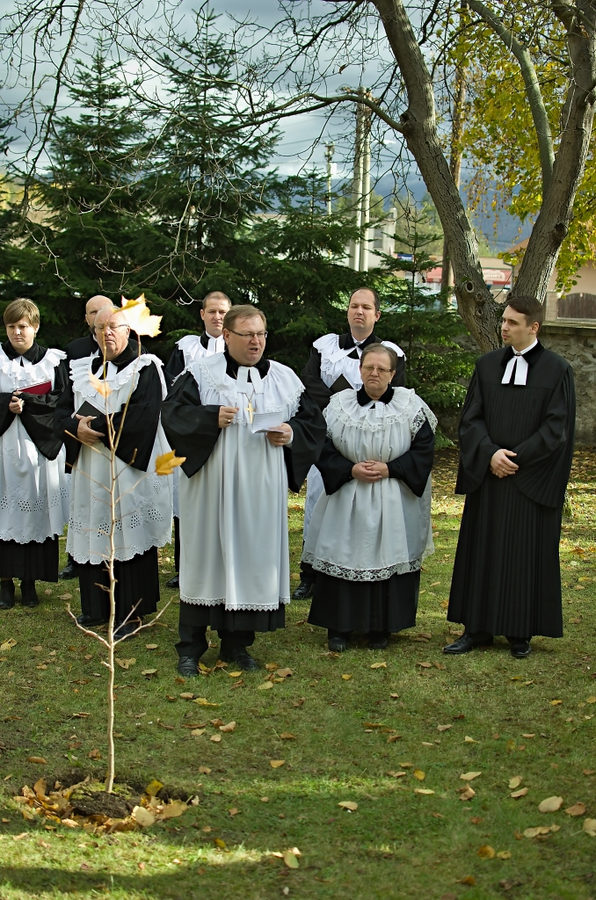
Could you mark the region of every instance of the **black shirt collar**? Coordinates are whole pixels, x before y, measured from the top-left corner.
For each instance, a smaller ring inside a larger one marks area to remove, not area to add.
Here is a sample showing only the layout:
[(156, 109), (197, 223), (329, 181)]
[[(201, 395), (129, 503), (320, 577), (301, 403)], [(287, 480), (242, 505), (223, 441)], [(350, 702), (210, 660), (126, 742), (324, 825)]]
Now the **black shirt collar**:
[(367, 393), (363, 385), (357, 392), (357, 400), (360, 406), (364, 406), (371, 402), (381, 402), (387, 404), (392, 400), (394, 392), (394, 388), (390, 385), (381, 397), (377, 401), (373, 401), (371, 397)]
[(34, 341), (31, 348), (22, 354), (18, 353), (9, 341), (2, 344), (2, 348), (9, 359), (14, 359), (21, 357), (34, 364), (40, 361), (45, 356), (46, 350)]
[[(378, 341), (378, 339), (373, 331), (366, 339), (358, 343), (358, 346), (363, 349), (370, 344)], [(343, 349), (348, 349), (356, 347), (356, 343), (351, 333), (348, 333), (345, 337), (345, 341), (343, 345)]]
[[(226, 374), (231, 378), (236, 379), (241, 364), (231, 357), (227, 348), (226, 347), (224, 354), (226, 361)], [(270, 367), (270, 361), (262, 357), (254, 366), (262, 377), (266, 376)]]
[[(114, 359), (110, 361), (119, 369), (123, 368), (137, 358), (138, 354), (131, 345), (129, 340), (127, 345), (120, 355)], [(92, 360), (92, 370), (95, 374), (103, 364), (103, 355), (101, 354)]]

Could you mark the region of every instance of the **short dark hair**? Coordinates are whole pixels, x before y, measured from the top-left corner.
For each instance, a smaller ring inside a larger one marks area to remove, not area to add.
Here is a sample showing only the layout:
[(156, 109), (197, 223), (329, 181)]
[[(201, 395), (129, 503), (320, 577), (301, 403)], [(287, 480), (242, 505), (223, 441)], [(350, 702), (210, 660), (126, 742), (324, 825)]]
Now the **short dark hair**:
[(213, 298), (222, 299), (228, 302), (231, 307), (231, 301), (229, 297), (224, 293), (220, 291), (211, 291), (203, 298), (202, 303), (202, 308), (205, 309), (207, 301)]
[(519, 313), (525, 316), (527, 325), (530, 326), (535, 323), (542, 325), (544, 314), (544, 306), (537, 298), (530, 296), (517, 296), (508, 298), (507, 305)]
[(249, 304), (243, 305), (235, 305), (230, 308), (226, 314), (223, 321), (223, 328), (232, 331), (237, 320), (258, 316), (263, 320), (263, 327), (266, 331), (267, 325), (265, 314), (258, 308)]
[(366, 290), (372, 294), (374, 299), (375, 309), (378, 313), (380, 310), (380, 297), (376, 290), (370, 287), (362, 286), (355, 289), (350, 295), (350, 302), (355, 293)]
[(360, 366), (361, 368), (366, 357), (372, 353), (379, 352), (383, 352), (387, 354), (389, 358), (390, 366), (391, 371), (396, 371), (398, 364), (398, 357), (396, 352), (390, 347), (380, 343), (372, 343), (367, 345), (363, 350), (360, 359)]

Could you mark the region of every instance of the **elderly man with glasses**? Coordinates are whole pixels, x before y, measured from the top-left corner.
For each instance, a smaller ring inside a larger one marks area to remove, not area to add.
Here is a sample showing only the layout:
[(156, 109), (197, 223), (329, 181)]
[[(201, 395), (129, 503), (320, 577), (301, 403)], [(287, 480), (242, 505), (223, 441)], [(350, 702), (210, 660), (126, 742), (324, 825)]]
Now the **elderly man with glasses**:
[(225, 316), (223, 331), (226, 352), (195, 360), (175, 382), (163, 406), (163, 423), (169, 442), (178, 455), (186, 457), (180, 477), (180, 515), (181, 531), (179, 653), (178, 671), (189, 678), (197, 674), (198, 661), (208, 648), (206, 626), (218, 631), (221, 641), (220, 658), (248, 671), (258, 666), (246, 649), (254, 642), (255, 632), (273, 631), (284, 626), (286, 604), (290, 601), (287, 520), (287, 489), (299, 490), (309, 468), (319, 454), (325, 434), (324, 420), (316, 404), (305, 394), (303, 384), (290, 368), (263, 358), (267, 334), (265, 315), (254, 306), (233, 306)]
[[(135, 632), (143, 616), (155, 611), (159, 597), (158, 548), (170, 541), (172, 509), (171, 479), (155, 475), (155, 459), (169, 450), (160, 422), (160, 410), (165, 391), (162, 362), (152, 354), (139, 354), (137, 345), (133, 348), (129, 339), (130, 330), (120, 309), (109, 307), (98, 312), (95, 321), (95, 331), (102, 354), (70, 361), (70, 383), (59, 400), (55, 421), (55, 432), (66, 444), (67, 461), (73, 468), (67, 549), (76, 560), (80, 584), (82, 612), (77, 621), (87, 628), (107, 621), (109, 614), (108, 594), (105, 589), (109, 582), (105, 564), (110, 552), (110, 531), (114, 525), (117, 636), (124, 638)], [(112, 414), (113, 432), (119, 436), (116, 450), (116, 479), (112, 486), (107, 414)], [(110, 522), (111, 489), (115, 498), (115, 523)], [(104, 381), (109, 391), (104, 399), (98, 387)]]

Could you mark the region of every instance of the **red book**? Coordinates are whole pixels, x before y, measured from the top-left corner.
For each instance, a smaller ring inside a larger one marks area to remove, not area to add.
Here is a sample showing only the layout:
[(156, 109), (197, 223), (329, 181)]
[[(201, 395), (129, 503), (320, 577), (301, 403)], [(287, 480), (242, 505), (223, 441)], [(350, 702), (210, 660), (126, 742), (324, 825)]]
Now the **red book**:
[(26, 393), (36, 395), (44, 395), (48, 393), (52, 390), (52, 385), (51, 381), (48, 381), (36, 384), (24, 388), (17, 389), (22, 393)]

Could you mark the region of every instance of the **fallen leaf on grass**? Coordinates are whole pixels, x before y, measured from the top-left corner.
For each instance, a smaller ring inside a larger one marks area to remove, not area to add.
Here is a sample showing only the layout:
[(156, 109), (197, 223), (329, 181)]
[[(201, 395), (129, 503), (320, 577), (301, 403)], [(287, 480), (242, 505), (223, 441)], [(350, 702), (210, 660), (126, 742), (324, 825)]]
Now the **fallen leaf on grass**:
[(477, 854), (481, 859), (493, 859), (496, 855), (494, 848), (489, 845), (483, 845), (478, 849)]
[(208, 767), (203, 765), (201, 765), (198, 770), (200, 774), (202, 774), (206, 775), (210, 774), (212, 770)]
[(163, 818), (172, 818), (181, 816), (188, 808), (187, 804), (185, 802), (178, 800), (172, 800), (160, 810), (160, 816)]
[(472, 743), (479, 744), (480, 742), (476, 740), (469, 736), (465, 736), (464, 741), (464, 742), (468, 743)]
[(94, 749), (88, 752), (88, 758), (96, 760), (100, 760), (102, 758), (101, 753), (98, 749)]
[(145, 645), (147, 650), (153, 650), (158, 649), (159, 645), (155, 643), (150, 643)]
[(194, 699), (194, 693), (190, 692), (183, 692), (179, 694), (180, 699), (190, 700)]
[(496, 854), (497, 858), (504, 860), (510, 859), (512, 855), (510, 851), (501, 851)]
[(148, 669), (142, 670), (141, 675), (147, 677), (145, 678), (150, 678), (156, 675), (158, 671), (158, 670), (154, 668), (152, 668)]
[(226, 674), (230, 677), (235, 678), (240, 677), (243, 673), (241, 669), (240, 671), (228, 672), (226, 670)]
[(596, 837), (596, 819), (585, 818), (582, 829), (592, 837)]
[(415, 788), (413, 793), (424, 795), (432, 795), (436, 792), (434, 790), (421, 788)]
[(72, 599), (73, 595), (70, 593), (64, 593), (66, 594), (59, 595), (59, 599), (65, 600), (69, 600)]
[(472, 787), (468, 784), (465, 788), (460, 789), (460, 798), (459, 796), (460, 801), (467, 801), (473, 799), (476, 795), (476, 793)]
[(341, 677), (343, 680), (347, 681), (351, 679), (352, 678), (352, 674), (342, 674)]
[(586, 702), (592, 704), (592, 703), (596, 703), (596, 696), (591, 696), (589, 697), (588, 697)]
[(280, 734), (280, 739), (283, 740), (295, 740), (296, 738), (297, 737), (293, 734), (288, 732), (284, 732)]
[(257, 689), (264, 690), (270, 689), (273, 688), (273, 682), (270, 681), (266, 681), (257, 686)]
[(515, 776), (511, 778), (510, 777), (509, 783), (508, 785), (511, 790), (518, 788), (522, 781), (522, 777), (520, 776)]
[(473, 780), (480, 776), (483, 772), (467, 772), (469, 773), (464, 773), (460, 775), (460, 780), (468, 781), (468, 782)]
[(463, 884), (469, 886), (474, 886), (476, 883), (474, 876), (468, 875), (458, 881), (457, 883)]
[(404, 771), (388, 771), (386, 774), (391, 777), (398, 778), (405, 777), (407, 773)]
[(284, 765), (285, 764), (285, 760), (270, 760), (270, 766), (275, 769), (280, 767)]
[(206, 698), (200, 697), (194, 699), (193, 703), (194, 702), (202, 706), (209, 707), (217, 707), (221, 704), (209, 702)]
[(440, 732), (444, 732), (452, 728), (453, 726), (452, 724), (449, 724), (445, 725), (438, 725), (436, 729)]
[(32, 763), (44, 765), (48, 763), (47, 762), (45, 758), (37, 756), (29, 756), (28, 758), (27, 756), (27, 761)]
[(275, 673), (276, 677), (281, 678), (286, 678), (292, 676), (294, 673), (292, 669), (285, 667), (287, 668), (281, 668), (276, 670)]
[(555, 832), (561, 829), (559, 825), (553, 825), (549, 826), (543, 826), (531, 827), (524, 829), (523, 836), (531, 839), (538, 836), (545, 835), (551, 832)]
[(115, 658), (116, 663), (121, 669), (127, 670), (136, 663), (136, 658), (130, 658), (126, 659), (120, 658)]
[(235, 808), (230, 808), (228, 811), (230, 816), (233, 817), (239, 814), (239, 810), (238, 809), (234, 807)]
[(210, 737), (210, 741), (213, 742), (218, 743), (222, 741), (221, 735), (219, 734), (215, 734), (217, 735), (213, 735)]
[(236, 727), (236, 723), (234, 720), (230, 722), (219, 726), (219, 730), (223, 733), (230, 733), (234, 731)]
[(292, 868), (294, 869), (299, 867), (299, 863), (298, 858), (301, 854), (298, 848), (294, 847), (285, 851), (283, 854), (283, 859), (284, 863), (288, 868)]
[(197, 728), (190, 731), (191, 736), (199, 737), (205, 734), (206, 729), (204, 728)]
[(428, 662), (417, 662), (416, 665), (422, 668), (427, 669), (433, 668), (432, 663)]
[(165, 785), (158, 780), (154, 778), (147, 786), (145, 789), (145, 793), (150, 797), (155, 797), (164, 786)]
[(563, 798), (559, 796), (555, 796), (544, 799), (540, 804), (538, 808), (541, 813), (549, 813), (554, 812), (559, 810), (563, 804)]
[(417, 780), (422, 781), (425, 779), (425, 772), (419, 769), (415, 769), (412, 774)]
[(550, 700), (550, 705), (554, 705), (553, 706), (562, 704), (563, 701), (560, 699), (555, 699), (551, 701)]
[(510, 794), (511, 798), (516, 799), (518, 799), (522, 797), (527, 795), (528, 791), (528, 787), (525, 787), (515, 791)]
[(573, 817), (585, 815), (586, 808), (583, 802), (578, 802), (573, 805), (565, 809), (565, 813)]
[(217, 847), (221, 849), (226, 849), (226, 845), (224, 841), (220, 838), (216, 838), (215, 840), (214, 838), (214, 842)]
[(139, 806), (135, 806), (132, 812), (132, 816), (141, 827), (150, 827), (156, 822), (155, 816), (144, 807)]
[(387, 668), (387, 664), (384, 660), (383, 662), (376, 662), (372, 664), (371, 664), (370, 668), (372, 669)]
[(338, 804), (339, 807), (346, 809), (353, 812), (358, 809), (358, 804), (353, 801), (340, 801)]

